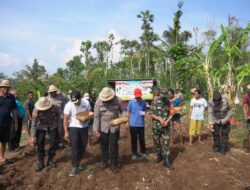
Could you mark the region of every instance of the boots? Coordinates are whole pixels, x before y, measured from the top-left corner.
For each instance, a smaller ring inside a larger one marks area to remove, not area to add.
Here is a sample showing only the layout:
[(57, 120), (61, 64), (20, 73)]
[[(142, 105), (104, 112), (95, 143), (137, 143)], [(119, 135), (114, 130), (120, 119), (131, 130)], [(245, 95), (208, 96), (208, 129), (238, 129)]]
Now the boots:
[(39, 161), (37, 165), (36, 171), (38, 172), (42, 171), (45, 167), (44, 163), (44, 159), (43, 158), (39, 158)]
[(49, 156), (47, 162), (46, 161), (46, 166), (48, 166), (50, 168), (55, 168), (56, 167), (56, 163), (53, 161), (53, 157)]
[(101, 169), (103, 170), (107, 169), (108, 165), (107, 161), (103, 161), (101, 165)]
[(160, 154), (158, 154), (156, 160), (155, 161), (156, 163), (160, 163), (163, 159), (163, 156)]
[(167, 156), (164, 160), (164, 164), (163, 162), (164, 167), (166, 167), (166, 168), (171, 170), (175, 168), (172, 166), (170, 161), (168, 157)]
[(114, 174), (118, 173), (119, 169), (117, 162), (112, 162), (111, 167), (113, 175)]
[(227, 150), (227, 147), (225, 146), (221, 146), (220, 153), (223, 155), (225, 155)]
[(221, 147), (218, 145), (214, 145), (213, 150), (215, 152), (220, 152), (221, 151)]

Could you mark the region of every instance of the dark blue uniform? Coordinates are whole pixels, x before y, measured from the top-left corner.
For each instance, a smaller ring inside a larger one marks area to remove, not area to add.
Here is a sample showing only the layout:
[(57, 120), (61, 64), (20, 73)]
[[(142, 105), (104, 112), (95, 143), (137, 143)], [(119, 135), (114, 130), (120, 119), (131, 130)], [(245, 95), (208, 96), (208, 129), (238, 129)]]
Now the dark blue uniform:
[(16, 105), (15, 97), (13, 95), (9, 94), (8, 95), (4, 97), (5, 96), (0, 96), (0, 142), (7, 143), (5, 142), (9, 142), (10, 136), (10, 131), (12, 120), (12, 118), (11, 113), (14, 108), (15, 110), (17, 106)]

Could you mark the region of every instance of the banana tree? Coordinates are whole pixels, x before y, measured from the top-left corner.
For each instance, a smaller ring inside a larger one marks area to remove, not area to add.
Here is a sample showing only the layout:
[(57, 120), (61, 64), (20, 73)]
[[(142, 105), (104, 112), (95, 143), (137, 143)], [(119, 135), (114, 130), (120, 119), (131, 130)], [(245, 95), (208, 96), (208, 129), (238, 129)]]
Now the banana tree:
[(246, 77), (250, 77), (250, 63), (246, 63), (248, 64), (242, 65), (236, 68), (236, 82), (237, 80), (236, 87), (236, 98), (234, 99), (238, 99), (241, 89), (242, 85), (243, 82)]
[[(223, 24), (221, 27), (222, 33), (221, 35), (225, 36), (224, 39), (224, 49), (226, 53), (228, 59), (227, 60), (227, 64), (226, 62), (228, 68), (227, 69), (227, 85), (231, 87), (231, 91), (229, 95), (232, 99), (232, 97), (234, 93), (235, 85), (234, 86), (235, 74), (235, 60), (238, 58), (242, 58), (243, 53), (242, 49), (249, 38), (248, 36), (250, 31), (250, 24), (249, 22), (245, 29), (242, 30), (241, 33), (236, 41), (236, 43), (233, 43), (231, 39), (231, 34), (232, 30), (230, 27), (224, 28)], [(237, 84), (239, 82), (238, 80)]]

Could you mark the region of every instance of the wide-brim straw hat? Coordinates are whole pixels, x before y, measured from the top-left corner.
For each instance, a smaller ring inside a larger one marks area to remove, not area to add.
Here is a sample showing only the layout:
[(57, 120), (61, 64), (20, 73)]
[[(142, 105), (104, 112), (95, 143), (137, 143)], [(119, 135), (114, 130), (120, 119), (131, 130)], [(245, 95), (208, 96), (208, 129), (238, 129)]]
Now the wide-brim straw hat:
[(100, 100), (104, 102), (112, 100), (115, 96), (115, 93), (113, 89), (112, 88), (104, 87), (100, 93), (99, 96)]
[(11, 85), (9, 81), (10, 80), (2, 80), (0, 84), (0, 87), (11, 87)]
[(39, 100), (35, 103), (35, 107), (37, 110), (44, 111), (50, 109), (52, 107), (52, 103), (47, 99), (49, 98), (43, 97), (39, 98)]
[(48, 93), (54, 92), (58, 92), (58, 88), (54, 85), (50, 85), (48, 91)]

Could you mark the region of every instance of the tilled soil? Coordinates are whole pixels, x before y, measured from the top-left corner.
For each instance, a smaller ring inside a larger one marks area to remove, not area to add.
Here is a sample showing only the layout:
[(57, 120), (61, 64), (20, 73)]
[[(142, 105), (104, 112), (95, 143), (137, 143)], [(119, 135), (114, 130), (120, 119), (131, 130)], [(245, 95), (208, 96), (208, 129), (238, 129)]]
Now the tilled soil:
[(111, 189), (131, 190), (135, 189), (142, 190), (146, 189), (153, 190), (201, 190), (205, 189), (212, 190), (243, 190), (250, 186), (250, 155), (244, 152), (244, 150), (233, 148), (224, 156), (211, 151), (212, 143), (212, 136), (204, 134), (204, 144), (195, 143), (189, 147), (186, 142), (183, 148), (176, 143), (172, 151), (171, 159), (175, 168), (173, 171), (169, 171), (163, 167), (162, 163), (158, 164), (155, 163), (155, 156), (152, 140), (152, 135), (150, 127), (147, 127), (146, 140), (149, 155), (147, 160), (140, 159), (135, 162), (130, 161), (131, 153), (129, 134), (127, 130), (123, 128), (121, 135), (119, 151), (120, 153), (120, 170), (118, 174), (113, 174), (110, 169), (103, 171), (100, 168), (100, 152), (99, 145), (89, 146), (82, 162), (84, 170), (74, 177), (69, 177), (68, 174), (71, 166), (70, 157), (70, 151), (66, 149), (62, 149), (58, 150), (56, 156), (57, 168), (50, 169), (46, 168), (41, 172), (36, 172), (35, 169), (37, 160), (35, 148), (28, 145), (19, 153), (14, 157), (15, 163), (11, 165), (0, 166), (0, 190), (41, 190), (76, 190), (83, 189), (96, 190), (100, 189), (113, 190)]

